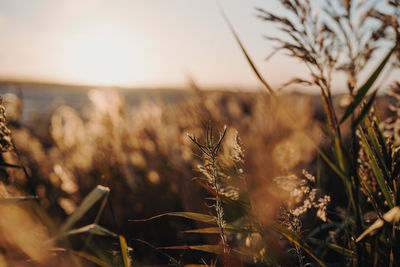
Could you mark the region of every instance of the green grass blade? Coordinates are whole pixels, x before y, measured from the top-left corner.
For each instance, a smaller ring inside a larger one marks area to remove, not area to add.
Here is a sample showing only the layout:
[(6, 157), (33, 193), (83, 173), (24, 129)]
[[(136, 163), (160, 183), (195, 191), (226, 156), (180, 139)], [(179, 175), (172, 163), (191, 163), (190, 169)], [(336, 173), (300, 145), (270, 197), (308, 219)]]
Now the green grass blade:
[[(369, 138), (372, 144), (373, 152), (376, 157), (378, 160), (379, 167), (381, 168), (382, 172), (387, 183), (391, 188), (394, 191), (394, 187), (392, 183), (391, 175), (389, 171), (390, 165), (389, 167), (387, 163), (388, 155), (384, 156), (385, 151), (387, 151), (386, 144), (385, 142), (381, 143), (378, 137), (379, 133), (377, 135), (377, 131), (379, 131), (379, 128), (377, 129), (372, 126), (371, 123), (367, 117), (365, 120), (367, 128)], [(391, 164), (390, 161), (389, 164)]]
[(391, 197), (384, 178), (381, 170), (369, 144), (366, 139), (365, 135), (362, 128), (359, 125), (359, 129), (362, 143), (363, 143), (365, 150), (366, 153), (376, 180), (382, 193), (390, 208), (394, 207), (393, 201)]
[(388, 53), (382, 61), (368, 79), (361, 87), (357, 92), (352, 103), (349, 105), (344, 114), (340, 122), (341, 123), (343, 123), (354, 111), (357, 107), (362, 101), (376, 80), (379, 76), (385, 66), (396, 49), (397, 47), (397, 43)]
[(375, 90), (372, 94), (369, 100), (365, 106), (364, 104), (364, 106), (360, 113), (358, 117), (353, 121), (351, 126), (353, 130), (354, 129), (357, 128), (358, 125), (364, 118), (368, 113), (370, 111), (371, 107), (374, 102), (377, 92), (377, 90)]
[(166, 213), (151, 217), (152, 218), (135, 220), (130, 220), (128, 221), (135, 222), (139, 222), (148, 221), (165, 216), (174, 216), (181, 217), (197, 221), (209, 223), (216, 223), (216, 217), (214, 216), (198, 213), (192, 212), (168, 212), (170, 213)]
[(119, 235), (119, 239), (121, 251), (121, 253), (123, 261), (124, 267), (130, 267), (130, 260), (128, 252), (128, 247), (125, 238), (123, 236)]
[(64, 234), (68, 235), (85, 234), (87, 234), (86, 233), (95, 235), (104, 236), (118, 237), (119, 236), (115, 233), (99, 225), (95, 224), (91, 224), (75, 229), (70, 230)]
[(87, 195), (80, 205), (75, 211), (67, 220), (61, 228), (60, 232), (62, 234), (70, 229), (78, 220), (82, 218), (85, 213), (99, 200), (104, 197), (108, 195), (110, 190), (108, 187), (104, 187), (104, 186), (99, 185)]

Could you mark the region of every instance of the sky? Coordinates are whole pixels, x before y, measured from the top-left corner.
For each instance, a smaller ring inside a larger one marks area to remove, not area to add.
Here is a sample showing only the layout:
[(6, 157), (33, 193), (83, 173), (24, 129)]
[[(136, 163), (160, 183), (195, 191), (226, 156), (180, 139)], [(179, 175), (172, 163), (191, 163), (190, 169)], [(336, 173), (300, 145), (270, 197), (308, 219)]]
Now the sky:
[[(203, 87), (242, 87), (255, 88), (260, 86), (228, 28), (220, 13), (217, 0), (35, 0), (0, 0), (0, 77), (7, 78), (51, 82), (96, 85), (109, 85), (133, 87), (186, 87), (190, 77)], [(256, 17), (255, 7), (260, 7), (277, 12), (281, 11), (274, 0), (219, 0), (220, 5), (229, 18), (254, 61), (269, 83), (276, 86), (289, 78), (305, 72), (303, 65), (284, 56), (277, 56), (267, 62), (263, 59), (271, 52), (272, 44), (265, 40), (264, 35), (276, 32), (271, 26)]]

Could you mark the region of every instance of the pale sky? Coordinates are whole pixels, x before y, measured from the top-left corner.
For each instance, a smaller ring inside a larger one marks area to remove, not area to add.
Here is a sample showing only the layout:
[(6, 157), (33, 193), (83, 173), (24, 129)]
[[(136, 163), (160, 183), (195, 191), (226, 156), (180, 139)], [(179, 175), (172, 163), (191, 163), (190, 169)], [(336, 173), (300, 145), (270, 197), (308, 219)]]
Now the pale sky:
[[(188, 83), (188, 75), (192, 76), (200, 86), (209, 87), (216, 86), (221, 87), (255, 87), (259, 85), (221, 15), (216, 0), (35, 0), (0, 0), (0, 77), (29, 79), (42, 81), (144, 87), (185, 87)], [(267, 42), (262, 36), (275, 31), (272, 27), (256, 17), (255, 6), (280, 12), (274, 0), (220, 0), (220, 3), (255, 62), (270, 83), (276, 85), (304, 71), (303, 66), (296, 61), (291, 61), (286, 57), (278, 56), (267, 62), (263, 59), (270, 53), (272, 44)]]

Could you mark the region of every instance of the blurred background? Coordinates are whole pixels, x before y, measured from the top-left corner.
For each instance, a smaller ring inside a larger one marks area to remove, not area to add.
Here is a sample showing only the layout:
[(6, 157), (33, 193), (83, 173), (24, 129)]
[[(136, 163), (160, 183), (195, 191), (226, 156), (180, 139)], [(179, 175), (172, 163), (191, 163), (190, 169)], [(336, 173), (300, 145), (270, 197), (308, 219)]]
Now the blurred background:
[[(208, 193), (191, 180), (200, 174), (195, 170), (200, 161), (196, 149), (187, 137), (187, 133), (202, 136), (204, 125), (210, 121), (217, 130), (228, 124), (226, 154), (238, 131), (245, 154), (244, 169), (249, 182), (249, 192), (254, 195), (258, 203), (273, 205), (273, 195), (269, 186), (273, 178), (283, 173), (300, 172), (304, 168), (315, 174), (324, 171), (327, 176), (331, 173), (318, 164), (313, 145), (305, 140), (263, 90), (222, 17), (221, 10), (225, 12), (260, 71), (274, 88), (286, 82), (288, 77), (300, 76), (307, 71), (298, 61), (279, 54), (266, 62), (265, 58), (273, 51), (273, 45), (265, 40), (264, 35), (277, 33), (276, 29), (256, 17), (255, 7), (261, 7), (277, 13), (282, 12), (275, 1), (257, 0), (222, 0), (218, 1), (174, 0), (163, 1), (149, 0), (26, 1), (20, 0), (1, 0), (0, 5), (0, 91), (6, 108), (7, 120), (18, 153), (4, 153), (6, 163), (25, 165), (28, 177), (19, 169), (12, 169), (5, 174), (4, 183), (18, 193), (39, 195), (40, 204), (57, 226), (73, 212), (85, 196), (98, 184), (111, 187), (108, 205), (98, 223), (126, 237), (129, 245), (134, 249), (134, 261), (143, 264), (167, 263), (166, 258), (148, 247), (135, 241), (137, 237), (157, 246), (196, 244), (218, 240), (197, 234), (188, 235), (181, 232), (196, 227), (194, 223), (181, 219), (162, 218), (155, 222), (131, 223), (129, 219), (141, 219), (172, 211), (194, 211), (206, 213), (210, 210), (203, 203)], [(297, 86), (281, 93), (282, 102), (292, 110), (298, 123), (307, 130), (317, 143), (325, 144), (326, 138), (319, 127), (323, 121), (322, 106), (316, 89)], [(349, 102), (339, 94), (344, 92), (345, 79), (339, 75), (334, 84), (334, 102), (341, 113)], [(213, 258), (207, 254), (186, 253), (178, 251), (171, 254), (188, 262)], [(31, 254), (24, 249), (24, 243), (13, 242), (11, 248), (17, 247), (22, 253), (8, 254), (8, 259), (17, 260)], [(388, 112), (388, 98), (382, 97), (378, 102), (384, 118)], [(378, 82), (383, 85), (390, 82), (399, 72), (393, 71)], [(334, 188), (335, 181), (321, 178), (321, 188)], [(79, 223), (85, 225), (93, 221), (94, 211)], [(333, 197), (337, 204), (343, 201), (343, 195), (338, 194)], [(4, 250), (11, 245), (3, 240), (0, 244)], [(267, 206), (264, 217), (272, 216)]]

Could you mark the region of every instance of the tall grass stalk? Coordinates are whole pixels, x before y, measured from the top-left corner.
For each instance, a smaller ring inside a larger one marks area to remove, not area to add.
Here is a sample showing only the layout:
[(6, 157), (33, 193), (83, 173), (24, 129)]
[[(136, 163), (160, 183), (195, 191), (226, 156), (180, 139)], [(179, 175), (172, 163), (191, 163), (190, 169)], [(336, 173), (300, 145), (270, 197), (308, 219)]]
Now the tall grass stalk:
[(210, 123), (206, 127), (206, 139), (204, 144), (200, 143), (195, 136), (188, 136), (192, 141), (201, 151), (205, 159), (205, 167), (207, 171), (207, 175), (210, 179), (208, 181), (213, 189), (214, 189), (216, 194), (214, 207), (217, 220), (217, 224), (219, 229), (219, 233), (224, 252), (225, 264), (230, 253), (230, 248), (228, 243), (227, 243), (225, 231), (226, 223), (224, 219), (224, 211), (222, 206), (222, 202), (220, 197), (222, 194), (221, 188), (221, 184), (220, 180), (222, 179), (219, 174), (217, 160), (219, 151), (227, 130), (226, 126), (215, 141), (215, 136), (214, 130)]

